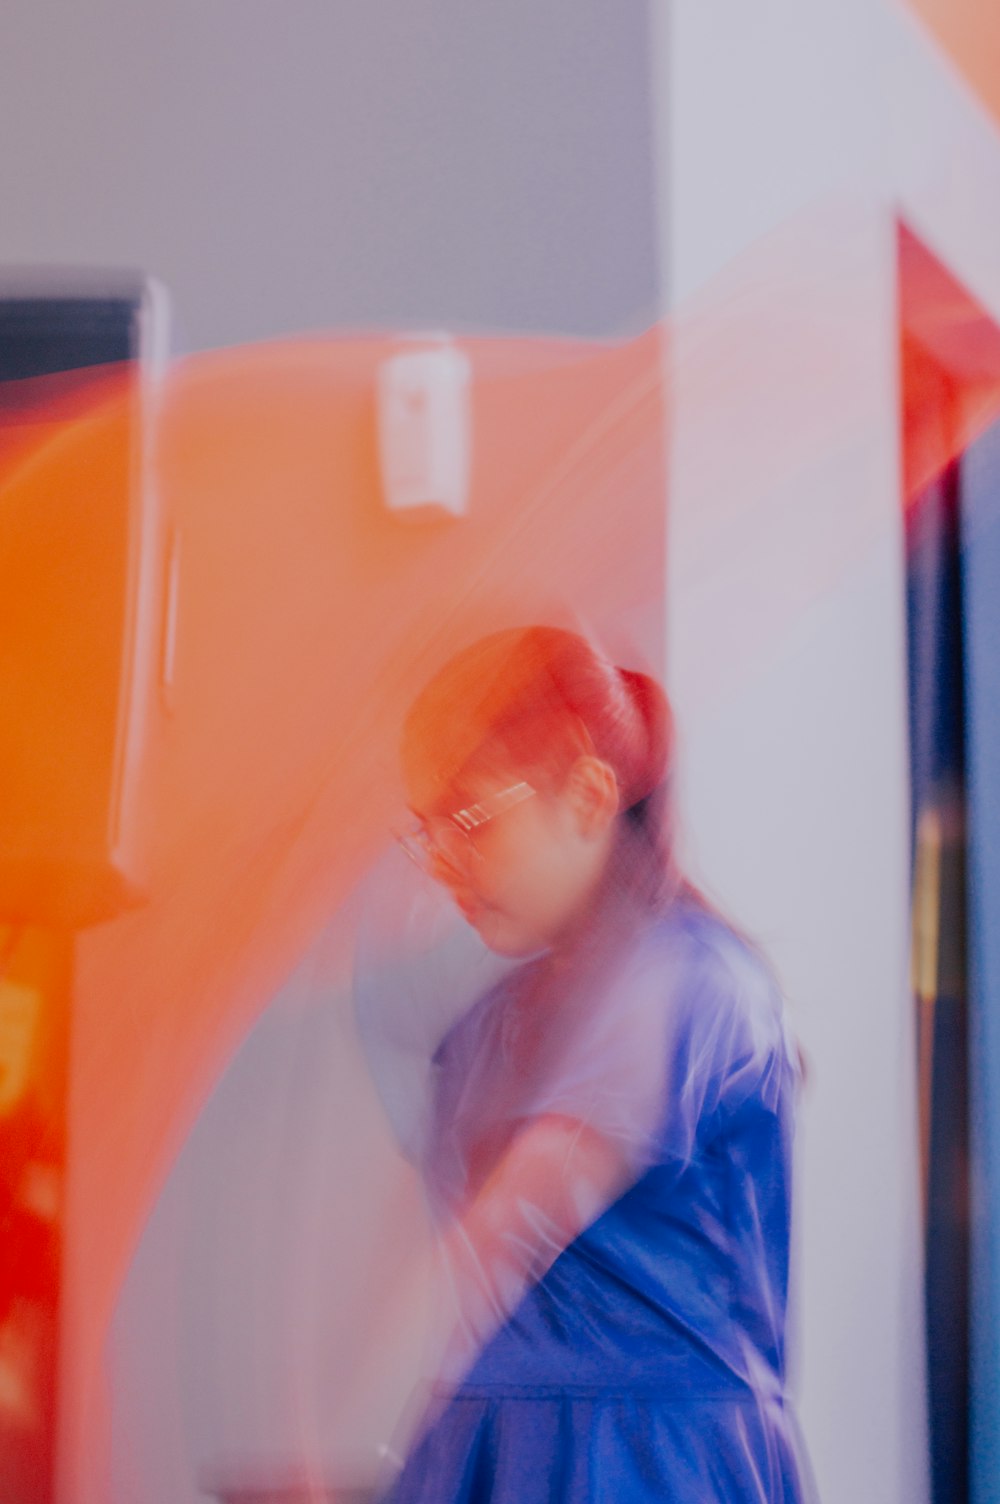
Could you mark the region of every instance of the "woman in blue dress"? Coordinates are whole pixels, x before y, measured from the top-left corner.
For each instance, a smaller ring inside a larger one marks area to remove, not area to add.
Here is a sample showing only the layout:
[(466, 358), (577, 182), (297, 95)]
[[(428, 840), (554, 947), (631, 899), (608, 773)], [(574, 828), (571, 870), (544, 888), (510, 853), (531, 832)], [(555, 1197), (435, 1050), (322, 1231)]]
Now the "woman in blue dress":
[(795, 1504), (806, 1496), (784, 1384), (791, 1136), (798, 1063), (775, 984), (757, 952), (681, 880), (672, 857), (670, 717), (661, 689), (645, 675), (615, 668), (577, 634), (537, 627), (494, 634), (454, 658), (417, 699), (406, 724), (402, 758), (416, 826), (407, 847), (443, 884), (490, 949), (522, 961), (450, 1029), (434, 1056), (432, 1108), (423, 1169), (459, 1314), (441, 1383), (389, 1496), (394, 1504), (711, 1504)]

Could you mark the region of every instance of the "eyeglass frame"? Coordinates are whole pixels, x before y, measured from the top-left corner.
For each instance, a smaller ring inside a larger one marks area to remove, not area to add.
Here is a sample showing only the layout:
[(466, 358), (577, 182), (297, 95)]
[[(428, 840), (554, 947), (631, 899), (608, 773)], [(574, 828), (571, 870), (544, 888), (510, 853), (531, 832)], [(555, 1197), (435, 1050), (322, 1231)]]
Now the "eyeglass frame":
[(482, 860), (472, 838), (474, 833), (506, 811), (524, 802), (537, 793), (536, 787), (523, 780), (475, 803), (450, 813), (419, 820), (412, 829), (395, 834), (396, 840), (410, 860), (423, 871), (433, 873), (432, 863), (436, 855), (448, 862), (450, 858), (430, 829), (432, 824), (464, 837), (464, 845), (454, 848), (464, 857), (467, 852)]

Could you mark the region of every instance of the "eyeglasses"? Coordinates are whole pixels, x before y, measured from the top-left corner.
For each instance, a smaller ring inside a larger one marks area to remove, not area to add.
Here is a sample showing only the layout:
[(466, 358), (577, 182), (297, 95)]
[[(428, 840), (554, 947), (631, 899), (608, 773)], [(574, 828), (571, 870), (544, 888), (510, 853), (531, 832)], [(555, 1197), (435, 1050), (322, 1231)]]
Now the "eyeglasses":
[(472, 858), (480, 858), (472, 838), (474, 833), (499, 815), (534, 795), (536, 791), (530, 784), (522, 781), (467, 807), (446, 815), (432, 816), (420, 821), (411, 829), (395, 836), (403, 850), (425, 872), (436, 875), (436, 864), (441, 860), (452, 867), (465, 868)]

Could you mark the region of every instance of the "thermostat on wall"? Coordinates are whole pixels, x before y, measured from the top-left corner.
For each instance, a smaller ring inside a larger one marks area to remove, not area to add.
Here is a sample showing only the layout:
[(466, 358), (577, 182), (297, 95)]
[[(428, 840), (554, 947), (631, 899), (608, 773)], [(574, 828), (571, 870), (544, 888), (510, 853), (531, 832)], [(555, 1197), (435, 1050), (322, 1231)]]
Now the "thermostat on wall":
[(434, 520), (465, 515), (467, 507), (471, 445), (470, 366), (466, 355), (444, 338), (435, 344), (406, 350), (388, 358), (380, 368), (377, 381), (378, 437), (384, 499), (390, 511), (411, 520)]

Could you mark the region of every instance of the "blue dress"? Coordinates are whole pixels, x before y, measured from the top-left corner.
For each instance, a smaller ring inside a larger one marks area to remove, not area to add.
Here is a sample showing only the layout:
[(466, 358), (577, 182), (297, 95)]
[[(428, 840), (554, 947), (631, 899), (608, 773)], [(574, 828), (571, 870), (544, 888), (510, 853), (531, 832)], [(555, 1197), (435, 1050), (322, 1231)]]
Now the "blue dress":
[(426, 1169), (432, 1200), (442, 1215), (461, 1202), (478, 1145), (545, 1111), (591, 1123), (630, 1153), (635, 1182), (569, 1245), (519, 1300), (417, 1440), (389, 1495), (393, 1504), (630, 1504), (669, 1500), (676, 1504), (796, 1504), (806, 1496), (794, 1424), (783, 1394), (792, 1112), (797, 1083), (797, 1054), (786, 1032), (779, 993), (758, 954), (705, 908), (685, 899), (655, 921), (631, 948), (628, 964), (562, 1035), (557, 1060), (512, 1098), (507, 1046), (517, 1029), (518, 981), (508, 978), (454, 1026), (437, 1052), (434, 1118)]

